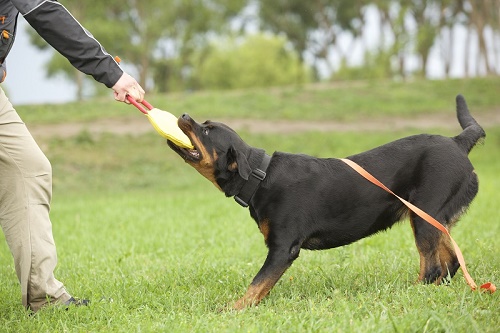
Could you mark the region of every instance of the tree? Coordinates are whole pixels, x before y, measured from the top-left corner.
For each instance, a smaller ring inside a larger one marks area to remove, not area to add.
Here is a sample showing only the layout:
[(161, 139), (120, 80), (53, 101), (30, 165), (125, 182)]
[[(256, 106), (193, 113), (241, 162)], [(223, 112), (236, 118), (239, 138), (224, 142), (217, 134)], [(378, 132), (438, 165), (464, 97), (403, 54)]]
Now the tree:
[(197, 79), (201, 88), (210, 89), (227, 89), (272, 86), (304, 83), (309, 81), (309, 76), (298, 55), (292, 48), (288, 47), (287, 38), (267, 35), (256, 35), (246, 37), (243, 41), (232, 38), (212, 44), (200, 59), (199, 65), (195, 69)]
[(158, 55), (153, 62), (153, 76), (157, 91), (164, 92), (174, 89), (193, 89), (192, 82), (193, 62), (195, 53), (206, 48), (211, 38), (228, 32), (231, 20), (238, 16), (248, 0), (183, 0), (174, 2), (168, 7), (171, 12), (171, 16), (165, 28), (165, 34), (157, 50)]
[[(137, 69), (139, 83), (148, 90), (155, 83), (151, 82), (153, 67), (162, 59), (180, 59), (174, 63), (178, 66), (189, 66), (190, 54), (203, 43), (209, 35), (223, 30), (230, 20), (238, 14), (247, 0), (150, 0), (146, 1), (134, 0), (123, 1), (113, 0), (104, 1), (96, 0), (66, 0), (64, 4), (83, 25), (106, 47), (107, 51), (122, 58), (126, 64)], [(52, 74), (63, 73), (73, 78), (76, 73), (54, 58), (52, 62)], [(37, 40), (36, 45), (44, 49), (47, 45), (39, 41), (39, 37), (34, 36), (33, 40)]]
[(454, 27), (462, 22), (462, 17), (461, 13), (463, 10), (463, 6), (464, 0), (441, 0), (441, 7), (439, 11), (440, 15), (440, 19), (438, 37), (437, 43), (439, 44), (441, 51), (441, 57), (443, 62), (445, 77), (449, 77), (452, 62), (454, 54), (453, 49), (455, 42), (455, 37), (453, 31)]
[[(319, 68), (327, 68), (328, 76), (338, 71), (341, 78), (360, 77), (364, 74), (373, 77), (406, 77), (410, 71), (428, 75), (428, 60), (434, 47), (441, 48), (444, 71), (448, 76), (452, 62), (456, 57), (454, 30), (459, 25), (466, 27), (465, 48), (465, 72), (469, 74), (469, 59), (475, 53), (474, 45), (469, 45), (474, 36), (478, 37), (478, 60), (476, 73), (482, 72), (492, 74), (499, 71), (500, 47), (500, 0), (315, 0), (311, 1), (297, 0), (149, 0), (106, 1), (92, 0), (65, 0), (65, 4), (71, 11), (102, 43), (110, 53), (120, 56), (126, 65), (137, 71), (137, 78), (146, 89), (164, 92), (172, 90), (193, 89), (211, 85), (244, 86), (243, 79), (238, 82), (213, 83), (205, 76), (211, 62), (222, 64), (220, 58), (224, 58), (229, 69), (235, 60), (218, 53), (222, 45), (210, 43), (235, 34), (231, 27), (235, 20), (241, 25), (246, 20), (241, 14), (247, 4), (257, 8), (259, 31), (277, 36), (286, 36), (285, 51), (291, 45), (301, 64), (307, 59), (312, 62), (318, 79)], [(62, 73), (78, 85), (79, 97), (82, 98), (87, 79), (62, 59), (56, 56), (48, 63), (47, 70), (50, 76)], [(366, 48), (366, 11), (373, 12), (375, 7), (381, 24), (379, 45), (375, 50)], [(362, 43), (363, 63), (354, 68), (351, 59), (354, 49)], [(233, 40), (225, 45), (230, 53), (240, 56), (242, 46)], [(411, 67), (410, 59), (415, 56), (420, 60), (417, 67)], [(45, 44), (34, 38), (39, 48), (46, 48)], [(336, 68), (332, 59), (340, 59), (340, 68)], [(258, 60), (262, 57), (258, 54), (254, 54)], [(267, 54), (265, 49), (261, 49), (262, 54)]]
[(412, 0), (409, 5), (409, 11), (415, 20), (417, 28), (416, 35), (414, 39), (416, 53), (418, 54), (421, 62), (420, 67), (420, 72), (423, 78), (426, 76), (427, 70), (427, 65), (430, 51), (434, 43), (439, 30), (440, 0)]
[[(369, 2), (365, 0), (320, 0), (314, 1), (288, 0), (266, 1), (262, 0), (260, 4), (260, 14), (262, 28), (277, 34), (283, 32), (292, 43), (299, 54), (303, 57), (307, 51), (314, 57), (315, 62), (319, 61), (327, 65), (329, 73), (333, 71), (331, 60), (331, 53), (339, 55), (342, 61), (349, 59), (354, 44), (361, 35), (364, 25), (363, 7)], [(353, 43), (344, 50), (338, 42), (340, 34), (351, 34)]]
[(312, 30), (316, 29), (318, 24), (315, 17), (316, 13), (314, 1), (292, 0), (279, 0), (271, 1), (261, 0), (259, 3), (259, 13), (261, 29), (269, 31), (276, 34), (284, 33), (295, 49), (301, 58), (308, 47), (309, 34)]
[(493, 74), (494, 72), (490, 59), (485, 33), (486, 27), (493, 24), (491, 27), (494, 31), (498, 29), (498, 20), (500, 8), (500, 5), (497, 0), (469, 0), (470, 10), (466, 11), (469, 18), (471, 27), (476, 31), (478, 39), (479, 49), (479, 60), (477, 64), (479, 68), (481, 61), (484, 66), (486, 74)]

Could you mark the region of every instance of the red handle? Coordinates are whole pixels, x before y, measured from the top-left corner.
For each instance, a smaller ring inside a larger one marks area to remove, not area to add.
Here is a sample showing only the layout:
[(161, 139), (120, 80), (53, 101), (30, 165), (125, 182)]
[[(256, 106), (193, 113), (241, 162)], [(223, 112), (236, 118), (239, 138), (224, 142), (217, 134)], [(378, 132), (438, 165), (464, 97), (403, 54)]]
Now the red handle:
[(129, 95), (126, 96), (126, 97), (128, 101), (141, 111), (142, 113), (147, 114), (148, 114), (148, 111), (142, 106), (145, 106), (148, 110), (152, 110), (153, 108), (153, 106), (145, 100), (142, 101), (140, 105), (135, 99), (134, 99)]

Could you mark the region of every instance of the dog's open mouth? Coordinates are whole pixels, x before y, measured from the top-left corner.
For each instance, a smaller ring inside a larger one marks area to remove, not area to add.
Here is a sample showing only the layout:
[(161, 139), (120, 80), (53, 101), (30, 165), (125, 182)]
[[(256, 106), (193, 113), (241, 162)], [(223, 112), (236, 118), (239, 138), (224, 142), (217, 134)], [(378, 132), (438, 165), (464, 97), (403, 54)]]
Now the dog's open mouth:
[(195, 162), (201, 160), (201, 156), (200, 152), (196, 149), (196, 146), (194, 149), (190, 149), (182, 147), (177, 146), (176, 144), (169, 140), (167, 140), (167, 142), (170, 148), (180, 155), (180, 156), (186, 160), (189, 160)]
[(178, 120), (178, 125), (181, 130), (188, 136), (191, 142), (194, 147), (192, 149), (179, 146), (176, 145), (173, 141), (167, 140), (169, 147), (173, 150), (185, 160), (187, 161), (198, 162), (203, 158), (201, 154), (194, 143), (193, 143), (191, 138), (189, 134), (193, 132), (192, 125), (193, 120), (186, 114), (183, 114)]

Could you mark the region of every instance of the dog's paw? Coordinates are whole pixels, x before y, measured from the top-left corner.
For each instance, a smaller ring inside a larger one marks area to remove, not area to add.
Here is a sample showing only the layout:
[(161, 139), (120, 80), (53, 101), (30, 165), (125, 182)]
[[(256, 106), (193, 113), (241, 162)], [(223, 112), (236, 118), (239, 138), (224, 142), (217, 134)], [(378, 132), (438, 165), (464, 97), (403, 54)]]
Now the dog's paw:
[(257, 306), (259, 302), (258, 301), (254, 299), (250, 299), (243, 297), (242, 297), (231, 305), (231, 309), (237, 311), (241, 311), (245, 309), (250, 307)]

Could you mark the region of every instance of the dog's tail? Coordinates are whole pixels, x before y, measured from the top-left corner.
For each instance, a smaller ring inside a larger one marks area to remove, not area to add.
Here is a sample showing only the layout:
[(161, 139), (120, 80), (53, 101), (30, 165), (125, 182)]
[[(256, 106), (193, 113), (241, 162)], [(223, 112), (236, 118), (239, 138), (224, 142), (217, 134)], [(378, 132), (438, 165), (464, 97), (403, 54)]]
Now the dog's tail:
[(457, 117), (460, 124), (463, 130), (455, 139), (459, 146), (469, 153), (474, 146), (482, 139), (487, 135), (483, 129), (471, 115), (465, 100), (463, 96), (459, 94), (456, 98), (456, 103)]

